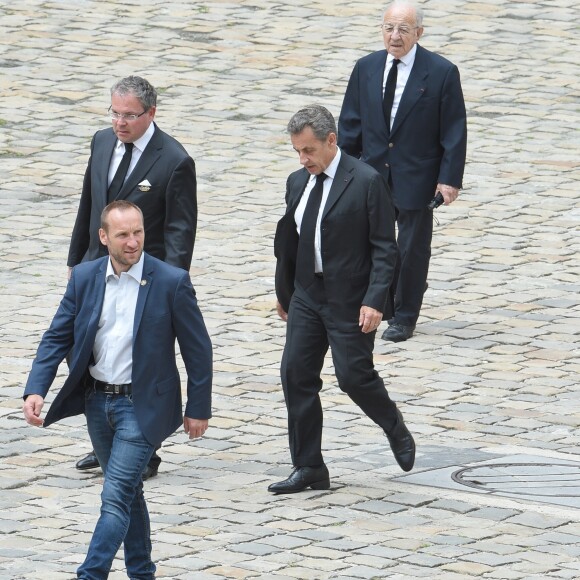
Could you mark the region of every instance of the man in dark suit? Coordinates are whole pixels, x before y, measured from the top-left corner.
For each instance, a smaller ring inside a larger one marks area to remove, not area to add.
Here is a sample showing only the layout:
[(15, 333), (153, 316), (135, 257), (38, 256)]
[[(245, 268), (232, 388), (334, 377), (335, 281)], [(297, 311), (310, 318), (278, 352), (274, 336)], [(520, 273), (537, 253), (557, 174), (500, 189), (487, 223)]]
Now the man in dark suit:
[(383, 381), (374, 368), (372, 352), (376, 330), (381, 321), (396, 260), (396, 247), (393, 210), (385, 183), (379, 173), (364, 163), (347, 155), (338, 148), (335, 120), (326, 108), (316, 105), (298, 111), (288, 123), (288, 131), (303, 168), (289, 175), (286, 194), (287, 212), (279, 222), (275, 236), (277, 312), (287, 323), (286, 343), (281, 365), (281, 377), (288, 414), (289, 441), (294, 471), (286, 480), (270, 485), (268, 489), (274, 493), (295, 493), (307, 488), (326, 489), (330, 486), (329, 473), (322, 456), (321, 447), (323, 417), (319, 393), (322, 387), (321, 372), (325, 356), (330, 346), (339, 386), (386, 434), (396, 459), (405, 472), (413, 468), (415, 444), (396, 405), (389, 397)]
[[(195, 164), (181, 144), (158, 128), (154, 122), (158, 94), (148, 81), (138, 76), (129, 76), (115, 83), (111, 89), (111, 105), (109, 109), (113, 127), (96, 132), (91, 143), (91, 154), (85, 174), (78, 212), (71, 239), (68, 260), (69, 269), (83, 261), (95, 259), (108, 253), (99, 238), (100, 216), (104, 206), (116, 199), (126, 199), (136, 204), (143, 212), (145, 223), (145, 251), (156, 258), (189, 271), (196, 233), (197, 209)], [(91, 453), (77, 463), (77, 468), (82, 470), (99, 467), (95, 455)], [(155, 452), (144, 474), (144, 480), (157, 474), (160, 459)]]
[(423, 33), (422, 11), (409, 2), (397, 1), (385, 11), (382, 26), (385, 49), (365, 56), (356, 63), (349, 81), (339, 119), (339, 146), (346, 152), (368, 163), (385, 177), (392, 193), (398, 228), (398, 266), (393, 289), (395, 296), (395, 312), (382, 338), (394, 342), (404, 341), (412, 336), (419, 316), (428, 275), (433, 227), (433, 214), (427, 207), (438, 191), (446, 204), (453, 203), (461, 188), (466, 156), (466, 112), (457, 66), (416, 44)]
[[(109, 256), (78, 265), (73, 270), (64, 296), (50, 327), (41, 340), (24, 392), (24, 414), (28, 424), (47, 426), (63, 418), (85, 413), (90, 437), (104, 474), (101, 511), (85, 560), (76, 573), (81, 579), (107, 578), (116, 553), (123, 542), (127, 572), (131, 578), (154, 579), (155, 566), (152, 562), (149, 519), (143, 493), (142, 472), (155, 448), (182, 424), (191, 439), (201, 437), (207, 428), (211, 411), (212, 353), (210, 342), (188, 273), (143, 253), (143, 216), (138, 207), (128, 201), (115, 201), (103, 210), (100, 240), (108, 249)], [(55, 377), (58, 366), (70, 352), (69, 375), (43, 421), (40, 417), (45, 397)], [(182, 409), (181, 388), (175, 353), (176, 338), (187, 370), (187, 400), (184, 415)]]

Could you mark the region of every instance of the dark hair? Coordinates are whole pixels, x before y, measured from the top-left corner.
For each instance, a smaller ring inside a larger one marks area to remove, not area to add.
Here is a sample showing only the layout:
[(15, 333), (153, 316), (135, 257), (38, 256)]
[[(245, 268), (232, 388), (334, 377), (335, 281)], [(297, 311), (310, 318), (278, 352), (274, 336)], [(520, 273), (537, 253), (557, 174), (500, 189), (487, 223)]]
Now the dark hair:
[(287, 131), (292, 135), (300, 133), (307, 127), (311, 128), (315, 136), (319, 140), (324, 142), (330, 133), (337, 133), (336, 123), (331, 113), (324, 107), (320, 105), (311, 105), (300, 110), (292, 116), (287, 126)]
[(126, 200), (115, 200), (107, 205), (102, 211), (100, 220), (101, 222), (101, 227), (103, 230), (108, 231), (108, 224), (107, 219), (110, 212), (114, 210), (125, 211), (132, 209), (137, 210), (143, 220), (143, 215), (141, 210), (138, 206), (133, 203)]
[(156, 106), (157, 98), (157, 93), (154, 87), (144, 78), (137, 76), (128, 76), (116, 82), (111, 88), (111, 94), (126, 95), (130, 94), (135, 96), (141, 103), (146, 111)]

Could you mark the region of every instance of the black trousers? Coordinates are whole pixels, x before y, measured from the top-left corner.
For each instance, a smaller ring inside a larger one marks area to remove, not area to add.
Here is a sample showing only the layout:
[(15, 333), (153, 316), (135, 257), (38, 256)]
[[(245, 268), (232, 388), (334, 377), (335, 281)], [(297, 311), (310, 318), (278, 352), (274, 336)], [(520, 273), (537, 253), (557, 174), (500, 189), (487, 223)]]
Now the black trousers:
[(324, 300), (324, 282), (321, 278), (307, 292), (299, 288), (293, 294), (288, 313), (286, 341), (281, 366), (281, 377), (288, 414), (289, 445), (293, 464), (297, 466), (315, 466), (323, 463), (321, 448), (322, 442), (323, 413), (319, 394), (322, 387), (321, 372), (326, 354), (330, 346), (339, 388), (349, 396), (362, 410), (365, 414), (385, 431), (389, 432), (396, 423), (396, 406), (389, 396), (383, 381), (374, 368), (373, 355), (375, 332), (363, 334), (358, 324), (360, 307), (338, 313), (331, 310)]
[(398, 230), (397, 243), (399, 252), (393, 285), (395, 289), (395, 304), (394, 323), (410, 326), (414, 326), (420, 314), (428, 273), (431, 254), (431, 245), (433, 229), (433, 212), (427, 209), (421, 210), (410, 210), (396, 209), (396, 215)]

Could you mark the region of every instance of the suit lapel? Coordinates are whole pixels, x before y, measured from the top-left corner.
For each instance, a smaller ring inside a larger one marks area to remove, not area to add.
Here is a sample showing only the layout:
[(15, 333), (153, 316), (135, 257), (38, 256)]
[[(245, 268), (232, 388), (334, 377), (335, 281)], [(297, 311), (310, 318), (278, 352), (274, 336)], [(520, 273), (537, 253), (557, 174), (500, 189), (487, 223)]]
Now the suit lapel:
[(108, 262), (108, 258), (102, 258), (102, 262), (95, 275), (94, 279), (93, 294), (94, 306), (87, 324), (86, 331), (82, 345), (79, 351), (78, 361), (82, 361), (82, 364), (84, 370), (92, 354), (99, 322), (103, 306), (105, 291), (105, 275)]
[(413, 108), (426, 91), (426, 83), (428, 75), (428, 69), (425, 62), (424, 49), (418, 45), (414, 63), (409, 78), (407, 82), (394, 120), (392, 129), (390, 134), (391, 138), (395, 134)]
[(133, 343), (134, 343), (142, 317), (147, 299), (153, 280), (153, 275), (152, 277), (153, 269), (150, 262), (149, 257), (146, 253), (144, 256), (144, 264), (142, 278), (138, 293), (136, 305), (133, 332)]
[(135, 167), (126, 180), (117, 198), (118, 199), (126, 199), (128, 195), (145, 177), (153, 166), (161, 156), (163, 147), (163, 140), (162, 133), (155, 124), (155, 131), (151, 139), (145, 148)]
[(352, 173), (353, 169), (347, 161), (345, 152), (341, 152), (341, 158), (338, 165), (324, 210), (323, 211), (322, 218), (323, 220), (342, 195), (354, 177)]

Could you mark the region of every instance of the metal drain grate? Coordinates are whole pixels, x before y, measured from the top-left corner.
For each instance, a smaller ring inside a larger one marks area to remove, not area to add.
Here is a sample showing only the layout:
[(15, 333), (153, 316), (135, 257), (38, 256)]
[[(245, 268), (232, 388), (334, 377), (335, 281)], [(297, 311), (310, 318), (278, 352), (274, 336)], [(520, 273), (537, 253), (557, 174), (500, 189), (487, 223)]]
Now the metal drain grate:
[(580, 497), (580, 466), (561, 463), (533, 463), (501, 463), (480, 465), (463, 468), (452, 473), (451, 477), (456, 482), (486, 492), (506, 493), (520, 495), (550, 497)]
[(546, 503), (580, 510), (580, 461), (564, 459), (562, 456), (554, 457), (517, 453), (495, 457), (481, 461), (483, 457), (496, 453), (496, 448), (489, 449), (485, 453), (480, 450), (466, 450), (459, 453), (455, 450), (432, 446), (424, 448), (422, 455), (418, 455), (413, 472), (396, 478), (397, 480), (417, 485), (476, 493), (481, 495), (500, 496), (525, 501)]

